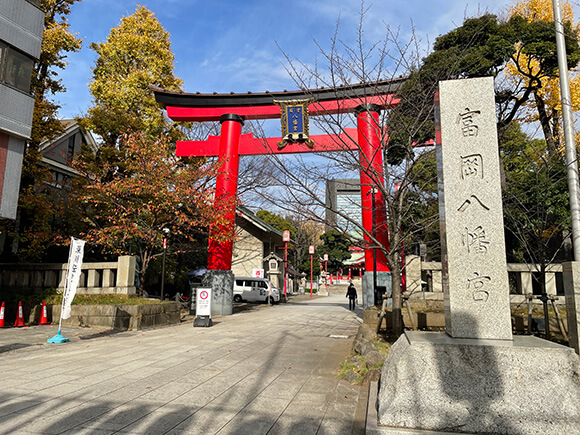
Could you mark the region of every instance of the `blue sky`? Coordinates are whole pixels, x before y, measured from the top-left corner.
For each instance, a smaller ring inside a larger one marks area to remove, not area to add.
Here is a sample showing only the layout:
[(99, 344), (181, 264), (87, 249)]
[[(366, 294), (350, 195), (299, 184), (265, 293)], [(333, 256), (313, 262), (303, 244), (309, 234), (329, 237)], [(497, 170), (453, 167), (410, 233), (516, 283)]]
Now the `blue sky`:
[[(175, 56), (176, 75), (184, 80), (184, 91), (189, 92), (237, 92), (293, 89), (297, 87), (284, 68), (285, 59), (278, 45), (289, 55), (309, 64), (314, 64), (319, 52), (314, 40), (327, 48), (339, 17), (341, 22), (339, 35), (345, 43), (352, 44), (356, 39), (356, 29), (359, 19), (361, 0), (143, 0), (141, 4), (153, 11), (163, 26), (171, 35), (172, 49)], [(502, 15), (511, 2), (499, 0), (464, 1), (452, 0), (376, 0), (364, 3), (369, 10), (366, 16), (364, 39), (368, 45), (384, 38), (386, 23), (393, 29), (400, 28), (402, 41), (409, 37), (413, 24), (425, 48), (439, 35), (445, 33), (461, 24), (465, 16), (479, 15), (478, 11), (488, 11)], [(138, 2), (134, 0), (85, 0), (73, 5), (69, 20), (72, 30), (84, 40), (82, 51), (68, 56), (69, 65), (60, 75), (67, 89), (66, 93), (54, 96), (61, 105), (60, 116), (65, 119), (80, 115), (90, 107), (91, 99), (87, 85), (90, 81), (96, 53), (89, 48), (90, 42), (104, 42), (111, 29), (119, 24), (121, 17), (133, 14)]]

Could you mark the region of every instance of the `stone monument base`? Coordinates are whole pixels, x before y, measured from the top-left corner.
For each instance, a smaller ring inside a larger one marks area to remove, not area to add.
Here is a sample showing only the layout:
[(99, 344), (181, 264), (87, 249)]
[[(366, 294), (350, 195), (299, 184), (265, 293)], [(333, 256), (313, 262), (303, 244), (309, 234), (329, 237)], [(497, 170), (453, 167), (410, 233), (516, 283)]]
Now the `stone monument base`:
[[(374, 272), (370, 271), (366, 271), (362, 277), (362, 282), (361, 280), (362, 287), (361, 292), (362, 294), (363, 308), (367, 308), (375, 305), (376, 303), (373, 285), (374, 285), (373, 276)], [(378, 270), (376, 283), (377, 287), (384, 287), (387, 294), (391, 295), (392, 291), (392, 283), (391, 272), (379, 271)]]
[(230, 270), (208, 270), (204, 275), (202, 279), (202, 287), (208, 287), (212, 289), (211, 306), (211, 315), (232, 315), (233, 309), (233, 298), (234, 276), (233, 272)]
[(383, 366), (378, 401), (378, 428), (385, 427), (385, 433), (398, 433), (402, 428), (467, 433), (527, 434), (536, 433), (580, 434), (580, 361), (573, 349), (531, 336), (514, 336), (514, 340), (453, 339), (444, 333), (407, 331), (391, 348)]

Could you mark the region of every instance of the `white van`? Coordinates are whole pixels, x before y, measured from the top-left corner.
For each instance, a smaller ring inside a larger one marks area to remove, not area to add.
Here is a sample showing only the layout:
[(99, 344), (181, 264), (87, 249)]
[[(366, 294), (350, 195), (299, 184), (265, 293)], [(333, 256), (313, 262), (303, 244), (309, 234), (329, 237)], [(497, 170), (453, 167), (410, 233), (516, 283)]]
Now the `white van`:
[(280, 291), (270, 283), (268, 279), (251, 277), (236, 277), (233, 292), (233, 298), (234, 302), (239, 302), (243, 301), (252, 302), (267, 302), (274, 303), (280, 301)]

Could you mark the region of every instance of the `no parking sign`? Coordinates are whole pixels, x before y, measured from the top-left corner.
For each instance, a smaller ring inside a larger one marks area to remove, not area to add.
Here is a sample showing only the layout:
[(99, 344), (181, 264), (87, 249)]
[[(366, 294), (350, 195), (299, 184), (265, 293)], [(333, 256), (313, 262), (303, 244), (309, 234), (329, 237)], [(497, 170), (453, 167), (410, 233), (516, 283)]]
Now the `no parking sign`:
[(196, 316), (206, 316), (211, 317), (211, 288), (197, 288), (196, 303)]
[(196, 317), (193, 326), (196, 327), (200, 326), (203, 327), (207, 327), (212, 326), (211, 313), (211, 288), (197, 288), (196, 299)]

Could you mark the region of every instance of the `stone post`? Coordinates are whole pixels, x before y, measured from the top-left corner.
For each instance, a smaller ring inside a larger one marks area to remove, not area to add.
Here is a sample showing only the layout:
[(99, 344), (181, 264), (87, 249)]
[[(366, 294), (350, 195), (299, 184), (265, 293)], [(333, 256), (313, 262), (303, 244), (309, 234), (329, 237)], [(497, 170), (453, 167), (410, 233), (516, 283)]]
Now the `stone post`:
[(118, 258), (117, 275), (116, 292), (120, 294), (136, 294), (135, 280), (136, 262), (136, 257), (132, 256), (121, 256)]
[(414, 293), (418, 293), (422, 292), (422, 288), (421, 284), (422, 280), (421, 257), (414, 255), (406, 255), (405, 262), (406, 293), (409, 295)]
[(505, 245), (499, 159), (493, 77), (466, 80), (440, 81), (436, 131), (440, 226), (442, 243), (443, 279), (446, 325), (446, 332), (455, 338), (512, 339), (510, 304)]

